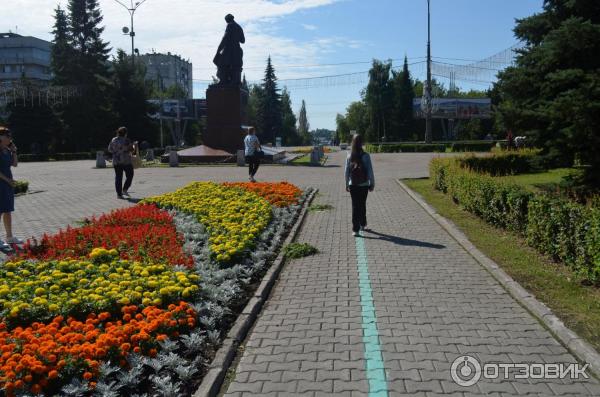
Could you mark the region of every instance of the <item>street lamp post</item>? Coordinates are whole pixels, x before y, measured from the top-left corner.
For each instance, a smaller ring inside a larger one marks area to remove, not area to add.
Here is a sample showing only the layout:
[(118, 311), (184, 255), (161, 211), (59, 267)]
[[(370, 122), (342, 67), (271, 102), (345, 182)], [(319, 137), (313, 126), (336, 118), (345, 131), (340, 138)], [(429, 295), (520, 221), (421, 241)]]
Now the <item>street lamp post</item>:
[(426, 101), (426, 120), (425, 143), (432, 143), (432, 113), (433, 103), (432, 94), (431, 53), (431, 45), (430, 22), (430, 0), (427, 0), (428, 12), (428, 32), (427, 55), (427, 81), (425, 97)]
[(123, 28), (123, 34), (131, 36), (131, 48), (132, 64), (135, 65), (135, 47), (134, 40), (135, 36), (134, 25), (134, 15), (136, 11), (141, 5), (148, 0), (142, 0), (134, 4), (133, 0), (130, 0), (130, 6), (128, 6), (119, 0), (114, 0), (128, 10), (131, 19), (130, 24), (130, 28), (126, 27)]

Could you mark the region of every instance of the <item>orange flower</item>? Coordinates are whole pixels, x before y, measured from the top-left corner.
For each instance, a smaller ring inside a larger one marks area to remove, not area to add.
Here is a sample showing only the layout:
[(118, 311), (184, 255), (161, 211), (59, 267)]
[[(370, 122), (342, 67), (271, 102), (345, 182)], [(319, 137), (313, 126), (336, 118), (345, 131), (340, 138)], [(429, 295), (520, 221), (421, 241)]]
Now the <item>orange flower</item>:
[[(3, 353), (0, 359), (0, 389), (5, 389), (7, 397), (14, 395), (16, 391), (29, 391), (35, 394), (41, 393), (51, 380), (59, 379), (71, 362), (80, 360), (78, 366), (86, 381), (96, 378), (101, 361), (111, 360), (125, 364), (125, 359), (131, 350), (135, 352), (153, 356), (157, 355), (158, 341), (177, 336), (182, 331), (192, 329), (194, 322), (195, 312), (183, 301), (178, 305), (171, 306), (172, 310), (165, 310), (152, 306), (144, 308), (140, 313), (135, 306), (126, 308), (123, 320), (99, 323), (90, 331), (88, 321), (93, 320), (89, 315), (85, 323), (69, 317), (66, 321), (61, 317), (53, 319), (50, 324), (34, 323), (28, 328), (18, 327), (9, 331), (3, 322), (0, 328), (0, 340), (4, 341), (2, 348)], [(109, 320), (111, 314), (103, 313), (97, 317)], [(130, 321), (125, 320), (125, 316), (129, 316)], [(131, 319), (132, 313), (137, 320)]]

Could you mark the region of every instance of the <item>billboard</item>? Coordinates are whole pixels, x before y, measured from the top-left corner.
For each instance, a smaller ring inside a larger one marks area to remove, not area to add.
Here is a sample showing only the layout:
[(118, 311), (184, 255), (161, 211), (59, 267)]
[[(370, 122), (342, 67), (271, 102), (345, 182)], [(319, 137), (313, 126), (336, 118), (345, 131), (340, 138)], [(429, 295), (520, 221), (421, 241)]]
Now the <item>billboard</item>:
[[(491, 118), (491, 99), (487, 98), (479, 98), (475, 99), (463, 98), (435, 98), (433, 101), (433, 107), (432, 118), (441, 119), (471, 119), (476, 118), (483, 119), (487, 119)], [(421, 107), (421, 98), (417, 98), (413, 100), (413, 113), (416, 118), (425, 118), (425, 113)]]

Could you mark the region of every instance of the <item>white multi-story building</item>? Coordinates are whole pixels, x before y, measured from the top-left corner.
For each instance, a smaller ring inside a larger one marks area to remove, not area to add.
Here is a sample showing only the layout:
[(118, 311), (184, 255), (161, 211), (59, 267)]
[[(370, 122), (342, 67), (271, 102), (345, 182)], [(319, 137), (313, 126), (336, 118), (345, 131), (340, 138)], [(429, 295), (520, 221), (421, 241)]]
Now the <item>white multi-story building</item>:
[(13, 33), (0, 33), (0, 83), (7, 84), (20, 81), (21, 79), (25, 78), (34, 83), (45, 85), (49, 84), (52, 77), (50, 68), (51, 60), (51, 43), (34, 37), (26, 37)]
[(193, 99), (193, 80), (192, 63), (177, 55), (171, 54), (170, 52), (166, 54), (158, 53), (151, 53), (138, 56), (135, 60), (138, 60), (146, 66), (146, 79), (155, 82), (156, 87), (160, 90), (165, 90), (177, 84), (184, 90), (187, 99)]

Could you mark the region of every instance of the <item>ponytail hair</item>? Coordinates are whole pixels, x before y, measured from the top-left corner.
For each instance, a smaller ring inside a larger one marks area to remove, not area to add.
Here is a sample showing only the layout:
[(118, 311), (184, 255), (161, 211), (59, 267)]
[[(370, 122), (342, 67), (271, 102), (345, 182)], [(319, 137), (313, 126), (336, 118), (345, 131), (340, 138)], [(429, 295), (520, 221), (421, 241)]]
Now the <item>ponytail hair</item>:
[(355, 134), (353, 137), (351, 145), (351, 154), (350, 159), (352, 163), (359, 163), (364, 152), (362, 136), (359, 134)]

